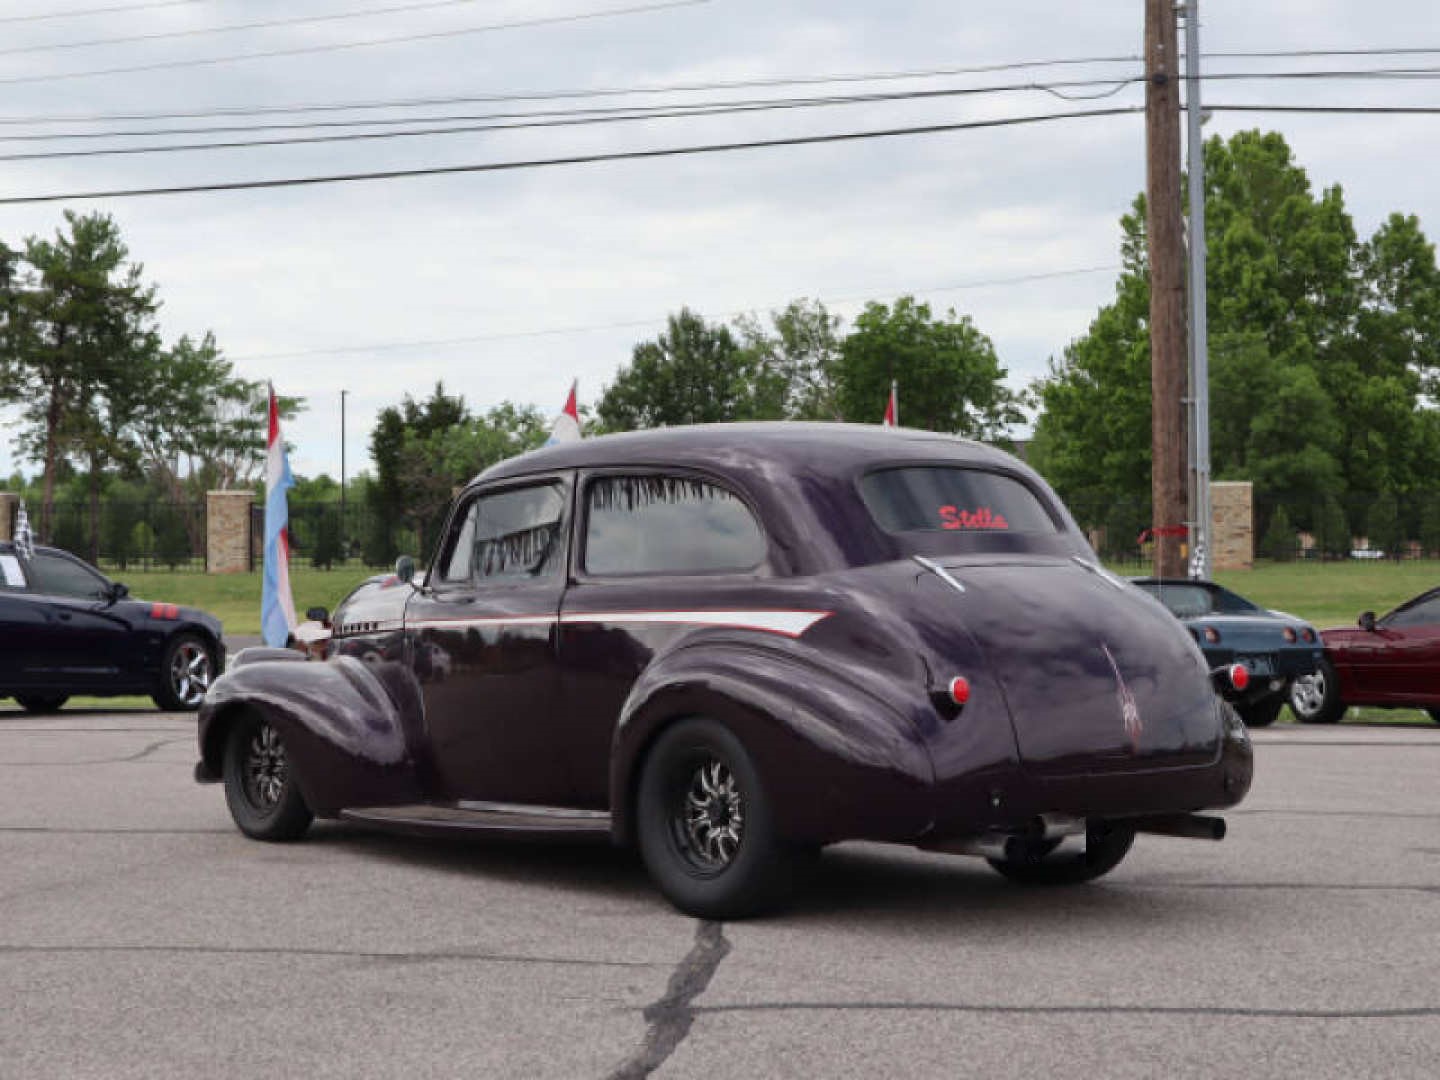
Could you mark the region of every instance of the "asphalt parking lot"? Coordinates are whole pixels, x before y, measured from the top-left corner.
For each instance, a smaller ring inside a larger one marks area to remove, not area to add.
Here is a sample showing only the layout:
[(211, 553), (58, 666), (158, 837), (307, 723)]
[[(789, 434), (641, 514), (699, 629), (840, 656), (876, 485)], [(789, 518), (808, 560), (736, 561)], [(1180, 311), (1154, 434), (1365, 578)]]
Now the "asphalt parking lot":
[(233, 831), (220, 789), (192, 784), (193, 719), (143, 712), (76, 711), (41, 719), (0, 711), (0, 1077), (50, 1077), (712, 1077), (1369, 1076), (1433, 1078), (1440, 1070), (1440, 728), (1280, 728), (1257, 733), (1257, 784), (1220, 844), (1142, 836), (1127, 862), (1102, 883), (1067, 891), (1021, 891), (976, 862), (862, 844), (833, 849), (793, 911), (761, 921), (718, 925), (675, 915), (651, 889), (636, 859), (607, 847), (404, 841), (327, 823), (298, 846), (257, 845)]

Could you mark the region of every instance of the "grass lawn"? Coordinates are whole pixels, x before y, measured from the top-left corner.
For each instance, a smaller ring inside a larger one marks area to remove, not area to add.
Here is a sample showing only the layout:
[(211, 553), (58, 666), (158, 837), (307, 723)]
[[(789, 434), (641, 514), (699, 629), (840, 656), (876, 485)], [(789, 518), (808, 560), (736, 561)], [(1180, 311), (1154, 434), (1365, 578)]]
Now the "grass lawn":
[[(1221, 571), (1215, 576), (1221, 583), (1262, 606), (1285, 611), (1321, 627), (1353, 625), (1360, 612), (1371, 609), (1379, 615), (1412, 596), (1440, 584), (1440, 562), (1419, 560), (1402, 562), (1260, 563), (1251, 571)], [(259, 635), (261, 574), (209, 575), (202, 572), (157, 572), (119, 573), (135, 596), (199, 607), (222, 619), (227, 635)], [(317, 604), (332, 609), (355, 586), (378, 570), (351, 567), (326, 571), (298, 565), (290, 572), (297, 613)], [(1347, 719), (1368, 722), (1433, 724), (1426, 713), (1415, 711), (1388, 710), (1353, 710)], [(141, 699), (112, 699), (111, 704), (134, 704)], [(85, 699), (85, 704), (103, 704), (105, 699)], [(1121, 573), (1136, 574), (1135, 567), (1126, 567)]]
[[(115, 571), (110, 576), (125, 583), (135, 597), (198, 607), (222, 619), (226, 635), (260, 635), (261, 576), (259, 571), (246, 574), (212, 575), (199, 571), (162, 571), (140, 572)], [(297, 614), (302, 618), (309, 607), (320, 606), (333, 610), (340, 600), (362, 581), (380, 571), (357, 567), (324, 571), (305, 566), (292, 566), (291, 584)]]

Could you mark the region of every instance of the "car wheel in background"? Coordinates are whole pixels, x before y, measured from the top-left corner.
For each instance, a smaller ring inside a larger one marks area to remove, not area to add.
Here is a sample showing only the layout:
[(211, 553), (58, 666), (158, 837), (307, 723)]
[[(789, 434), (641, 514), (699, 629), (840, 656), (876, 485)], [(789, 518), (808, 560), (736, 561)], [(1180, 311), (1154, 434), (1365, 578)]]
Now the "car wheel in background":
[(202, 637), (189, 631), (173, 636), (167, 643), (162, 657), (156, 690), (153, 697), (159, 707), (168, 711), (187, 711), (197, 709), (215, 676), (215, 657), (212, 649)]
[(1431, 708), (1426, 710), (1425, 710), (1433, 721), (1440, 724), (1440, 709)]
[(68, 695), (16, 695), (15, 700), (27, 712), (39, 714), (57, 712), (68, 700)]
[(801, 852), (784, 844), (776, 833), (772, 810), (756, 767), (739, 739), (720, 723), (698, 717), (679, 722), (661, 734), (647, 756), (640, 781), (637, 802), (637, 832), (641, 856), (661, 892), (680, 910), (704, 918), (733, 918), (754, 914), (781, 903), (791, 890)]
[(1293, 680), (1289, 692), (1289, 705), (1296, 718), (1304, 723), (1334, 723), (1340, 720), (1347, 708), (1339, 699), (1337, 678), (1329, 661), (1321, 659), (1315, 674), (1300, 676)]
[(241, 716), (228, 733), (223, 764), (223, 777), (227, 802), (233, 819), (242, 832), (255, 839), (279, 842), (299, 839), (314, 819), (299, 789), (284, 741), (279, 732), (267, 719), (253, 712)]
[(1269, 726), (1275, 721), (1284, 702), (1284, 694), (1275, 693), (1255, 703), (1243, 706), (1237, 705), (1236, 710), (1247, 727), (1256, 728)]
[(1075, 849), (1049, 842), (1038, 843), (1033, 851), (1021, 859), (986, 859), (993, 868), (1008, 879), (1024, 885), (1049, 886), (1081, 884), (1098, 878), (1114, 869), (1127, 855), (1133, 843), (1135, 833), (1133, 828), (1114, 822), (1091, 820), (1087, 826), (1084, 849)]

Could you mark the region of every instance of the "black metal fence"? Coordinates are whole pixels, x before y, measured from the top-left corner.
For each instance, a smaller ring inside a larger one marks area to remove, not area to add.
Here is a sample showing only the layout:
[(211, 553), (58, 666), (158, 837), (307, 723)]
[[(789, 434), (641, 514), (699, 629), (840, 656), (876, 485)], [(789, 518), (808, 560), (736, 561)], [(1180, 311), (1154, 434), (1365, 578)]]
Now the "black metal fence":
[[(97, 517), (88, 501), (56, 501), (48, 528), (43, 528), (38, 500), (26, 504), (35, 538), (92, 560), (106, 570), (205, 570), (207, 559), (207, 514), (204, 500), (177, 502), (100, 500)], [(292, 564), (324, 567), (393, 565), (391, 550), (419, 554), (414, 532), (394, 523), (381, 521), (362, 503), (347, 503), (343, 509), (338, 502), (290, 503), (289, 516)], [(257, 502), (251, 508), (250, 544), (252, 569), (259, 566), (263, 557), (263, 505)]]

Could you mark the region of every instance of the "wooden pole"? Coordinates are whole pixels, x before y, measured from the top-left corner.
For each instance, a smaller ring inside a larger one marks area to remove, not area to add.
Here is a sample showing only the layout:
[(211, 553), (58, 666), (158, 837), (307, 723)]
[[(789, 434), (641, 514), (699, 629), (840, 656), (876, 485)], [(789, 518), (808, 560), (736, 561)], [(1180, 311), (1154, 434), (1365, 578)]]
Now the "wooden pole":
[(1171, 0), (1146, 0), (1145, 22), (1147, 173), (1147, 236), (1150, 282), (1150, 321), (1152, 400), (1152, 525), (1155, 537), (1154, 573), (1159, 577), (1185, 576), (1184, 533), (1176, 530), (1186, 522), (1187, 475), (1184, 395), (1187, 375), (1184, 258), (1180, 166), (1179, 62), (1176, 13)]

